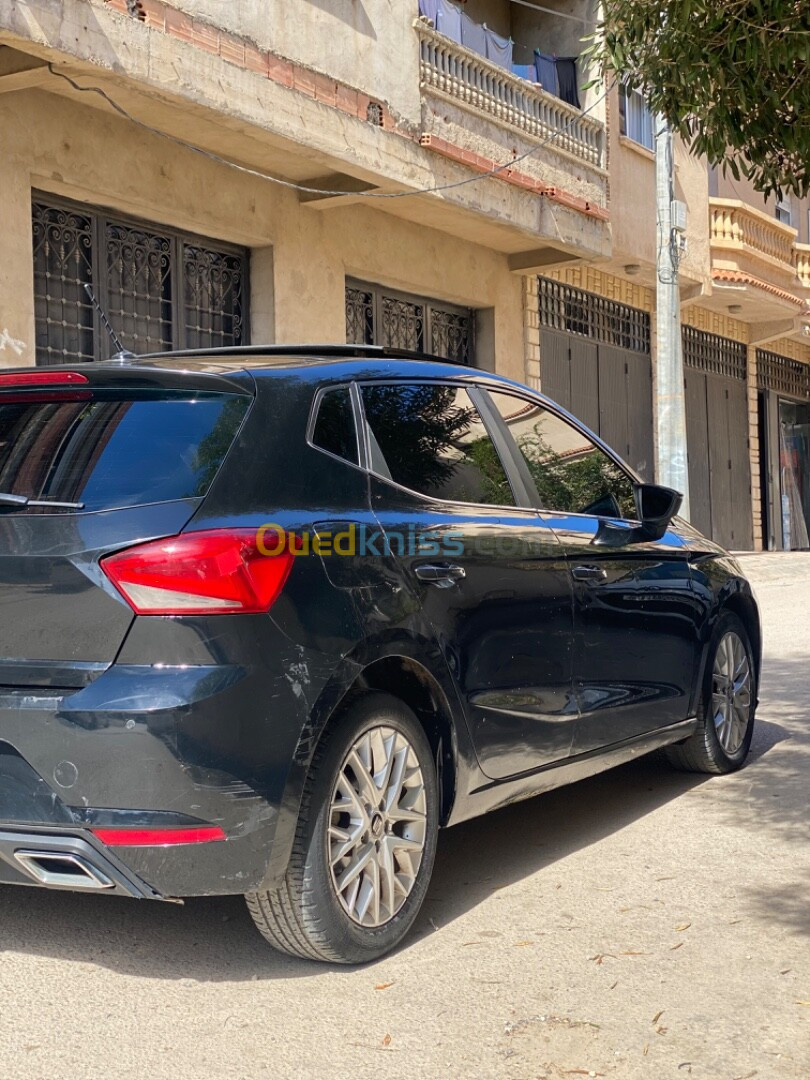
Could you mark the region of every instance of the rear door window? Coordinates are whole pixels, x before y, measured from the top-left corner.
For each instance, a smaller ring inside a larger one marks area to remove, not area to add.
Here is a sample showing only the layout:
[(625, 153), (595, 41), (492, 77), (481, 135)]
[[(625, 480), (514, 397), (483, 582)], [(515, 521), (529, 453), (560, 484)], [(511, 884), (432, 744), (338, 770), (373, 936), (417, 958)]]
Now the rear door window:
[(248, 396), (208, 392), (166, 391), (128, 391), (95, 389), (66, 394), (0, 393), (0, 492), (43, 501), (82, 504), (74, 510), (95, 511), (204, 496), (239, 430), (251, 400)]
[(509, 480), (497, 451), (467, 390), (463, 387), (431, 383), (367, 385), (361, 389), (368, 428), (370, 464), (374, 472), (404, 487), (435, 499), (482, 505), (515, 506), (516, 502)]

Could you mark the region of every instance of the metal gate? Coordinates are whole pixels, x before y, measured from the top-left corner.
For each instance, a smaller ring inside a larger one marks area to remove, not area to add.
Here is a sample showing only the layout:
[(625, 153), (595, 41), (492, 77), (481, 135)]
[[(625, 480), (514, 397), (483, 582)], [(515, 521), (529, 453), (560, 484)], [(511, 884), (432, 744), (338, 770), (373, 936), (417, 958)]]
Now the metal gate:
[(645, 479), (651, 481), (654, 469), (652, 395), (650, 346), (650, 316), (645, 312), (547, 278), (538, 277), (541, 332), (542, 391), (569, 410), (598, 434)]
[(696, 528), (725, 547), (749, 551), (753, 546), (752, 503), (748, 429), (747, 350), (744, 344), (684, 325), (682, 329), (685, 382), (689, 488), (691, 519)]

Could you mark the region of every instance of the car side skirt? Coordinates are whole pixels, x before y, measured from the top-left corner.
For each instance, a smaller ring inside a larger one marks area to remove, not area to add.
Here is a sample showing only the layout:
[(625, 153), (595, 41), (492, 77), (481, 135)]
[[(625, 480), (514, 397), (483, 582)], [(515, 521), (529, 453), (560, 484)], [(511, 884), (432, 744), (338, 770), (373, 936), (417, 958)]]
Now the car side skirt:
[(447, 824), (450, 826), (502, 807), (584, 779), (643, 756), (659, 748), (681, 741), (693, 733), (697, 725), (697, 719), (693, 717), (685, 720), (606, 747), (542, 766), (535, 770), (501, 781), (487, 782), (469, 792), (466, 798), (457, 800)]

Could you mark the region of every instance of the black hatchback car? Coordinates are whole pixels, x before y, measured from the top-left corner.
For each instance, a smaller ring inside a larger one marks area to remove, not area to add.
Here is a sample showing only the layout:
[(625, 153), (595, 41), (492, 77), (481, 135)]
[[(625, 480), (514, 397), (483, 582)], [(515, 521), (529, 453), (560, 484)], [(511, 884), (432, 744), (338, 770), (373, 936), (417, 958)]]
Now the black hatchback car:
[(0, 373), (0, 882), (162, 899), (239, 892), (269, 943), (293, 955), (348, 964), (376, 958), (400, 942), (418, 913), (430, 879), (439, 829), (661, 748), (679, 768), (722, 774), (742, 766), (751, 742), (760, 658), (760, 626), (750, 587), (732, 557), (677, 517), (677, 493), (640, 482), (601, 441), (552, 402), (514, 382), (470, 369), (370, 348), (298, 347), (222, 351)]

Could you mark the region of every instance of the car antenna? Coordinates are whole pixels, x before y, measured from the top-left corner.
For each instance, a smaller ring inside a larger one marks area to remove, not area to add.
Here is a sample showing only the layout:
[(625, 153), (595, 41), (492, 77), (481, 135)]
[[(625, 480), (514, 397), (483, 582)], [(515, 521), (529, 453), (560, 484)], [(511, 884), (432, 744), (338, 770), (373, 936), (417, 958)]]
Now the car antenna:
[(123, 347), (103, 308), (95, 296), (90, 283), (84, 282), (83, 286), (93, 306), (97, 312), (116, 349), (116, 353), (110, 358), (114, 360), (126, 360), (131, 358), (135, 358), (135, 354)]

